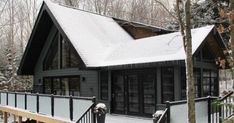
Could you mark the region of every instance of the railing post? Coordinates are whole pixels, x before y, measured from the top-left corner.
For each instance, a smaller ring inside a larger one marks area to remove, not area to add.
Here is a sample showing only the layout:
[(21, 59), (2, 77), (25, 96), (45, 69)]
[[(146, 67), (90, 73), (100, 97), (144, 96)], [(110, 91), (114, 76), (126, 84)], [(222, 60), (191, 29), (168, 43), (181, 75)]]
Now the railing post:
[(6, 105), (8, 105), (8, 90), (6, 93)]
[(73, 99), (71, 95), (69, 99), (70, 101), (69, 100), (70, 104), (70, 119), (72, 122), (73, 118)]
[(39, 112), (39, 96), (37, 92), (36, 97), (36, 104), (37, 108), (36, 106), (37, 112), (38, 114)]
[(8, 123), (8, 113), (7, 112), (3, 112), (3, 115), (4, 119), (3, 123)]
[(207, 97), (208, 105), (208, 123), (211, 123), (211, 100), (210, 96)]
[(94, 111), (94, 113), (98, 115), (96, 115), (97, 121), (97, 123), (105, 123), (105, 116), (106, 118), (107, 109), (106, 105), (103, 103), (99, 103), (95, 106)]
[(25, 101), (24, 99), (25, 103), (25, 110), (27, 110), (27, 93), (25, 91)]
[(2, 95), (1, 97), (2, 92), (0, 92), (0, 104), (3, 104), (1, 103), (2, 99), (1, 100)]
[(93, 122), (94, 123), (96, 123), (96, 114), (94, 110), (94, 109), (96, 105), (96, 97), (93, 97), (93, 101), (92, 99), (93, 103), (93, 107), (94, 106), (92, 109), (93, 117), (92, 116)]
[(17, 107), (17, 93), (15, 91), (15, 107)]
[(51, 98), (51, 115), (54, 116), (54, 95), (52, 93)]
[(170, 102), (168, 101), (166, 101), (166, 108), (168, 109), (167, 114), (167, 119), (166, 117), (167, 123), (170, 123)]

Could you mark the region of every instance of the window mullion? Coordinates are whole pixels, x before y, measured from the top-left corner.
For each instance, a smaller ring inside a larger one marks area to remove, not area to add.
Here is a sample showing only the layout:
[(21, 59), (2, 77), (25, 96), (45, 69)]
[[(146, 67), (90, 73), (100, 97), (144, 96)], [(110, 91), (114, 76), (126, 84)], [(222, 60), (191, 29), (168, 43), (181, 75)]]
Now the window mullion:
[(58, 57), (59, 60), (57, 61), (59, 61), (58, 66), (59, 69), (63, 68), (62, 67), (62, 47), (61, 34), (58, 34), (58, 52), (59, 50), (58, 54), (59, 52)]

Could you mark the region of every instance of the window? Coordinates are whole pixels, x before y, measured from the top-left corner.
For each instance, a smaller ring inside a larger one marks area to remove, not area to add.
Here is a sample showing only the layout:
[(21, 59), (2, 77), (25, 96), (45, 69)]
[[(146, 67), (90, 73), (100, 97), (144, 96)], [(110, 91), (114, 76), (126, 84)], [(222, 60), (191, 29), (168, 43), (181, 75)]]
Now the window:
[(50, 78), (45, 78), (44, 81), (43, 85), (44, 83), (44, 89), (43, 89), (45, 94), (51, 94), (52, 92), (52, 82)]
[(194, 57), (195, 61), (200, 61), (201, 59), (201, 52), (199, 50), (198, 52), (194, 54)]
[(44, 93), (47, 94), (64, 95), (68, 95), (79, 96), (80, 94), (80, 77), (78, 76), (74, 77), (45, 77), (44, 80), (43, 85), (44, 89)]
[(57, 33), (54, 37), (54, 38), (51, 45), (50, 46), (50, 47), (47, 53), (43, 63), (43, 70), (50, 70), (57, 69), (59, 68), (58, 53), (58, 37)]
[(100, 74), (100, 89), (101, 87), (100, 91), (101, 89), (100, 96), (103, 101), (104, 100), (108, 100), (108, 72), (106, 71), (101, 71)]
[(195, 97), (198, 98), (196, 97), (201, 97), (201, 69), (197, 68), (195, 68), (194, 71), (194, 79), (195, 93)]
[(66, 40), (60, 35), (56, 34), (52, 42), (51, 46), (50, 46), (43, 63), (43, 70), (50, 70), (59, 69), (70, 68), (74, 68), (78, 67), (80, 62), (79, 61), (79, 56), (77, 52), (70, 42)]
[(203, 71), (203, 79), (202, 88), (203, 96), (210, 96), (208, 95), (213, 96), (217, 96), (218, 94), (218, 83), (217, 72), (215, 71), (210, 70), (206, 69), (204, 70)]
[(161, 70), (161, 77), (162, 81), (161, 79), (162, 87), (162, 102), (165, 103), (167, 101), (173, 101), (174, 99), (174, 68), (172, 67), (162, 67)]
[(213, 57), (213, 54), (210, 50), (206, 44), (202, 50), (202, 60), (205, 62), (213, 63), (212, 62), (214, 63), (215, 61), (215, 57)]
[[(201, 90), (200, 88), (201, 80), (201, 73), (199, 68), (194, 68), (194, 79), (195, 93), (195, 97), (197, 98), (201, 96), (200, 94)], [(186, 99), (186, 72), (185, 67), (182, 67), (181, 70), (181, 99)]]
[(75, 49), (70, 42), (65, 40), (62, 38), (61, 37), (62, 49), (62, 68), (69, 68), (78, 67), (79, 63), (78, 57), (79, 59), (79, 57)]

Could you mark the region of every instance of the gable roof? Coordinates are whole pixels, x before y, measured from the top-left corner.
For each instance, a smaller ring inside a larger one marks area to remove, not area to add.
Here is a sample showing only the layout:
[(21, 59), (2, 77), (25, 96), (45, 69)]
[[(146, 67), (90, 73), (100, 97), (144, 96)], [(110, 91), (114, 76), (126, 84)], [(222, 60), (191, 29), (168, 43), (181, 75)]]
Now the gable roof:
[[(48, 35), (48, 28), (54, 23), (64, 37), (72, 43), (86, 67), (99, 67), (120, 65), (131, 64), (135, 64), (157, 62), (164, 61), (181, 60), (185, 60), (185, 54), (182, 42), (182, 38), (179, 32), (139, 39), (135, 40), (112, 18), (99, 15), (75, 9), (69, 8), (64, 6), (58, 5), (49, 1), (45, 1), (42, 6), (38, 17), (31, 35), (23, 57), (18, 70), (18, 74), (33, 74), (34, 68), (37, 60), (44, 44), (46, 36)], [(193, 44), (193, 53), (194, 53), (214, 27), (212, 26), (208, 26), (192, 30)], [(41, 33), (43, 34), (44, 39), (40, 37)], [(34, 49), (39, 42), (40, 46)], [(32, 62), (30, 58), (35, 58)]]

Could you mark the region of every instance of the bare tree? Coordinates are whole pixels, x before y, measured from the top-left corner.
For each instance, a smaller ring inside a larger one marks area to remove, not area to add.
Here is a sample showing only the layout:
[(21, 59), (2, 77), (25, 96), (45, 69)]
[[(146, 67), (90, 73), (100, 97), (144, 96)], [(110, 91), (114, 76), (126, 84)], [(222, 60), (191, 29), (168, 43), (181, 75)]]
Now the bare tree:
[[(231, 44), (232, 48), (231, 46), (232, 52), (232, 56), (234, 59), (234, 0), (230, 0), (230, 14), (229, 18), (230, 26), (230, 41), (232, 45)], [(233, 77), (234, 79), (234, 75), (233, 73)]]
[(176, 0), (177, 15), (178, 15), (180, 27), (181, 29), (181, 34), (183, 38), (183, 42), (186, 55), (186, 61), (185, 59), (186, 67), (186, 77), (187, 93), (187, 98), (188, 116), (188, 123), (196, 123), (195, 110), (195, 100), (194, 102), (195, 96), (195, 90), (193, 76), (193, 69), (192, 50), (192, 46), (191, 27), (191, 20), (190, 3), (191, 5), (190, 0), (185, 0), (184, 8), (185, 14), (185, 20), (182, 19), (182, 15), (180, 11), (180, 8), (182, 4), (182, 1), (178, 0)]

